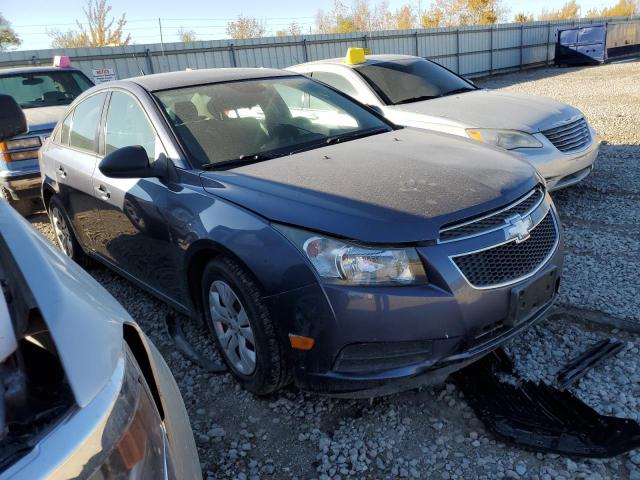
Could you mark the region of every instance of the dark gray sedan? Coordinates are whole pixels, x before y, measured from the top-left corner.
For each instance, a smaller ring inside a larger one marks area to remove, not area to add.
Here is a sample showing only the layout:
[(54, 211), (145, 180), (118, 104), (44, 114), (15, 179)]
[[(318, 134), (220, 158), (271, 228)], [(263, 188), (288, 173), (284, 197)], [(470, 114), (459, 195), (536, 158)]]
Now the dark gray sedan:
[(332, 88), (291, 72), (260, 69), (222, 69), (160, 74), (100, 85), (86, 92), (73, 105), (41, 151), (42, 194), (62, 250), (83, 265), (95, 258), (181, 311), (207, 322), (228, 364), (245, 389), (266, 395), (294, 380), (300, 387), (318, 392), (353, 396), (380, 394), (446, 378), (447, 374), (477, 359), (542, 317), (553, 301), (562, 269), (560, 230), (552, 202), (534, 168), (499, 149), (454, 136), (398, 128), (374, 112)]

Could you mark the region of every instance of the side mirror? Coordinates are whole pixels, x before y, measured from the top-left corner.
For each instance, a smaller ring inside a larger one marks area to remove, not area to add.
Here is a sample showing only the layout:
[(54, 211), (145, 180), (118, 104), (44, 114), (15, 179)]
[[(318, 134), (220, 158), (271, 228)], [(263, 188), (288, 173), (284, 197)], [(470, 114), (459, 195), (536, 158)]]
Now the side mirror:
[(383, 116), (384, 116), (384, 112), (383, 111), (379, 106), (375, 105), (368, 104), (367, 106), (372, 110), (376, 112), (378, 115)]
[(159, 160), (151, 164), (146, 151), (142, 146), (136, 145), (123, 147), (112, 152), (105, 156), (99, 163), (99, 169), (103, 175), (112, 178), (141, 178), (162, 177), (164, 174), (163, 164), (166, 168), (166, 162)]
[(13, 97), (8, 95), (0, 94), (0, 141), (6, 139), (25, 133), (27, 133), (28, 129), (27, 123), (23, 111)]

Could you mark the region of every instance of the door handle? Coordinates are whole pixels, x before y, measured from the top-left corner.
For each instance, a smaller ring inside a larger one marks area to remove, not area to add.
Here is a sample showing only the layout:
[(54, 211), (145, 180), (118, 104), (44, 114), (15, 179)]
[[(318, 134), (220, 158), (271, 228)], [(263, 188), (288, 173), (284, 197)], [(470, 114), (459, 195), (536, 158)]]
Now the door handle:
[(98, 185), (100, 186), (96, 187), (96, 190), (102, 199), (109, 199), (111, 195), (104, 185)]
[(63, 167), (61, 166), (59, 166), (57, 170), (61, 178), (66, 178), (67, 174)]

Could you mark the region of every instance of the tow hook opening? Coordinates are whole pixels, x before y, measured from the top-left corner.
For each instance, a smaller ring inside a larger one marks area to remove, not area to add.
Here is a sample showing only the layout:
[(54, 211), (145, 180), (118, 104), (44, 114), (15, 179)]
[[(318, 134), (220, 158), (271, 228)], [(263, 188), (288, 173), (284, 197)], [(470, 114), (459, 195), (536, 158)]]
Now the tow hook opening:
[[(640, 447), (640, 424), (633, 420), (601, 415), (568, 391), (518, 377), (511, 360), (503, 349), (498, 349), (466, 368), (453, 374), (452, 378), (457, 387), (462, 391), (467, 402), (488, 430), (501, 440), (529, 450), (579, 457), (603, 458), (615, 456)], [(568, 372), (560, 378), (571, 382), (556, 382), (560, 385), (568, 385), (600, 361), (618, 352), (621, 348), (614, 342), (600, 343), (571, 362), (559, 373)], [(507, 382), (502, 379), (505, 377), (517, 380)]]

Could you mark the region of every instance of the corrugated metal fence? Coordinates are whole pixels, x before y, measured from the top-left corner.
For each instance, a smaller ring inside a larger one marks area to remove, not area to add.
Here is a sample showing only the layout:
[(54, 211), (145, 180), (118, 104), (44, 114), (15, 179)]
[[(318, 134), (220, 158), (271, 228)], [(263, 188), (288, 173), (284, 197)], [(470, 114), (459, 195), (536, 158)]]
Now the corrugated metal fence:
[(5, 52), (0, 53), (0, 68), (27, 65), (50, 65), (54, 55), (69, 55), (75, 64), (91, 77), (92, 69), (114, 68), (118, 79), (146, 74), (180, 70), (222, 67), (263, 67), (282, 68), (298, 63), (326, 58), (343, 56), (348, 47), (359, 46), (371, 48), (372, 52), (416, 55), (431, 59), (462, 75), (477, 76), (514, 69), (545, 64), (553, 60), (558, 27), (607, 22), (624, 23), (639, 23), (640, 17), (624, 18), (586, 19), (430, 29), (382, 31), (364, 33), (326, 34), (233, 40), (198, 41), (191, 43), (146, 44), (115, 47), (40, 50)]

